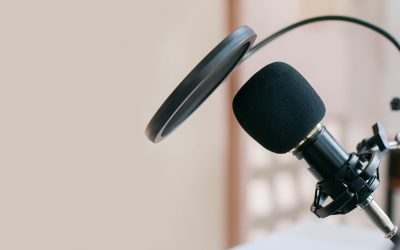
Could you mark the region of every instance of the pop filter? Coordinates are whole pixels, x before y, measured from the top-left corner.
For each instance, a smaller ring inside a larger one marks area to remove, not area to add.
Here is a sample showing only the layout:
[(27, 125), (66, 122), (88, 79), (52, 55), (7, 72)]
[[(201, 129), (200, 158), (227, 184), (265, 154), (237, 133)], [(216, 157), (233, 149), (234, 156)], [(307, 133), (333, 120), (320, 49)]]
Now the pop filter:
[(229, 35), (212, 50), (182, 81), (169, 96), (161, 106), (152, 118), (146, 128), (146, 135), (152, 142), (156, 143), (162, 140), (168, 135), (196, 110), (209, 95), (217, 88), (241, 60), (247, 51), (249, 50), (256, 38), (255, 32), (250, 28), (246, 26), (241, 26)]

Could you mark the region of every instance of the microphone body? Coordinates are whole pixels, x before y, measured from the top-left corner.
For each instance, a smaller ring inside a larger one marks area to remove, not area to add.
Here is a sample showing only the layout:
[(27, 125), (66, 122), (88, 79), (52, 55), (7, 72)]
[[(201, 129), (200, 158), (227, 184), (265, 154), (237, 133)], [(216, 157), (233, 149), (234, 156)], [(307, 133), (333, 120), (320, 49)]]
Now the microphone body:
[(326, 128), (318, 124), (314, 133), (312, 133), (312, 136), (302, 143), (296, 147), (293, 153), (298, 159), (303, 159), (307, 162), (310, 167), (309, 170), (315, 177), (318, 181), (322, 181), (331, 177), (346, 163), (350, 156), (336, 141)]
[[(350, 164), (351, 155), (345, 151), (324, 126), (318, 124), (316, 128), (307, 136), (308, 138), (302, 141), (292, 152), (299, 160), (304, 159), (307, 163), (309, 167), (308, 169), (321, 185), (322, 183), (329, 182), (329, 185), (323, 190), (334, 200), (338, 200), (342, 195), (346, 185), (352, 180), (341, 180), (337, 182), (330, 181), (336, 178), (337, 174), (342, 170), (346, 168), (346, 164)], [(391, 239), (395, 244), (400, 236), (397, 233), (398, 227), (394, 225), (390, 219), (374, 200), (368, 191), (357, 192), (357, 190), (350, 190), (359, 196), (355, 200), (357, 204), (352, 204), (350, 200), (356, 197), (349, 198), (348, 202), (341, 208), (343, 213), (349, 212), (357, 206), (365, 211), (370, 220), (385, 234), (385, 237)], [(358, 175), (363, 171), (363, 166), (359, 160), (352, 166), (352, 170)], [(318, 214), (314, 203), (312, 210), (317, 216), (324, 217), (324, 214)], [(370, 189), (373, 191), (374, 187)]]
[[(288, 64), (277, 62), (266, 66), (250, 78), (242, 87), (236, 95), (233, 102), (233, 108), (236, 118), (245, 131), (266, 149), (279, 154), (286, 153), (290, 151), (299, 159), (304, 159), (309, 166), (309, 170), (318, 181), (314, 201), (310, 210), (321, 218), (336, 214), (345, 214), (357, 207), (363, 209), (371, 220), (385, 233), (385, 237), (390, 238), (393, 242), (398, 239), (397, 228), (373, 199), (371, 195), (379, 183), (378, 167), (380, 163), (379, 155), (375, 152), (348, 153), (320, 123), (325, 114), (325, 106), (319, 96), (303, 76)], [(325, 206), (325, 202), (328, 197), (332, 198), (331, 202)]]

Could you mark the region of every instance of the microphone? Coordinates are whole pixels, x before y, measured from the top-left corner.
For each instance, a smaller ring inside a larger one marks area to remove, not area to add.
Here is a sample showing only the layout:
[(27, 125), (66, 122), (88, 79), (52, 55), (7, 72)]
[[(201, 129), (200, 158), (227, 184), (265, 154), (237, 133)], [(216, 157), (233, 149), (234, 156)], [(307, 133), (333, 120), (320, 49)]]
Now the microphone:
[[(324, 103), (316, 92), (303, 76), (288, 64), (281, 62), (275, 62), (264, 67), (255, 74), (243, 85), (234, 98), (233, 103), (233, 111), (238, 121), (243, 128), (251, 137), (268, 150), (280, 154), (291, 152), (299, 159), (304, 159), (308, 165), (308, 169), (318, 181), (316, 188), (316, 193), (311, 211), (321, 218), (336, 214), (345, 214), (357, 207), (363, 209), (371, 220), (384, 232), (385, 236), (394, 242), (398, 239), (397, 228), (374, 200), (371, 195), (379, 183), (379, 176), (376, 172), (380, 162), (377, 152), (371, 152), (359, 154), (347, 152), (335, 139), (321, 123), (326, 111)], [(323, 207), (327, 197), (331, 198), (332, 202)]]

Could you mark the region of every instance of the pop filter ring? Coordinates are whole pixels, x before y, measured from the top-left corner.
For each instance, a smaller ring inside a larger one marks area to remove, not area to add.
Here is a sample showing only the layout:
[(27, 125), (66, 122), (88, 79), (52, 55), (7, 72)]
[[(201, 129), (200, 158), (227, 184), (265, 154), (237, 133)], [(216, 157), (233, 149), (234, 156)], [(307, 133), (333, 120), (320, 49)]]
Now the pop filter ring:
[(146, 128), (145, 133), (150, 140), (156, 143), (162, 140), (166, 137), (193, 113), (223, 81), (233, 70), (239, 64), (241, 60), (251, 47), (256, 38), (255, 32), (250, 28), (246, 26), (241, 26), (230, 34), (212, 50), (200, 62), (182, 81), (168, 97), (153, 116)]

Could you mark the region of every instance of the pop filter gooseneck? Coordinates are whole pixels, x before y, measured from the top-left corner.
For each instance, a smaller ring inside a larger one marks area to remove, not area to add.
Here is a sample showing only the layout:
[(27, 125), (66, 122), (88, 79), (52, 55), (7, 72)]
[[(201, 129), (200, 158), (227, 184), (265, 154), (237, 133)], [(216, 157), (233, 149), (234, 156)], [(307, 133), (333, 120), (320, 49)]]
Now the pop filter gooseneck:
[(247, 59), (260, 49), (272, 41), (284, 34), (301, 26), (317, 22), (328, 21), (340, 21), (352, 23), (360, 25), (376, 32), (386, 38), (400, 51), (400, 43), (389, 33), (383, 29), (373, 24), (360, 19), (355, 18), (346, 16), (326, 15), (328, 16), (320, 16), (307, 19), (297, 22), (284, 28), (265, 38), (255, 45), (246, 53), (241, 62), (245, 61)]

